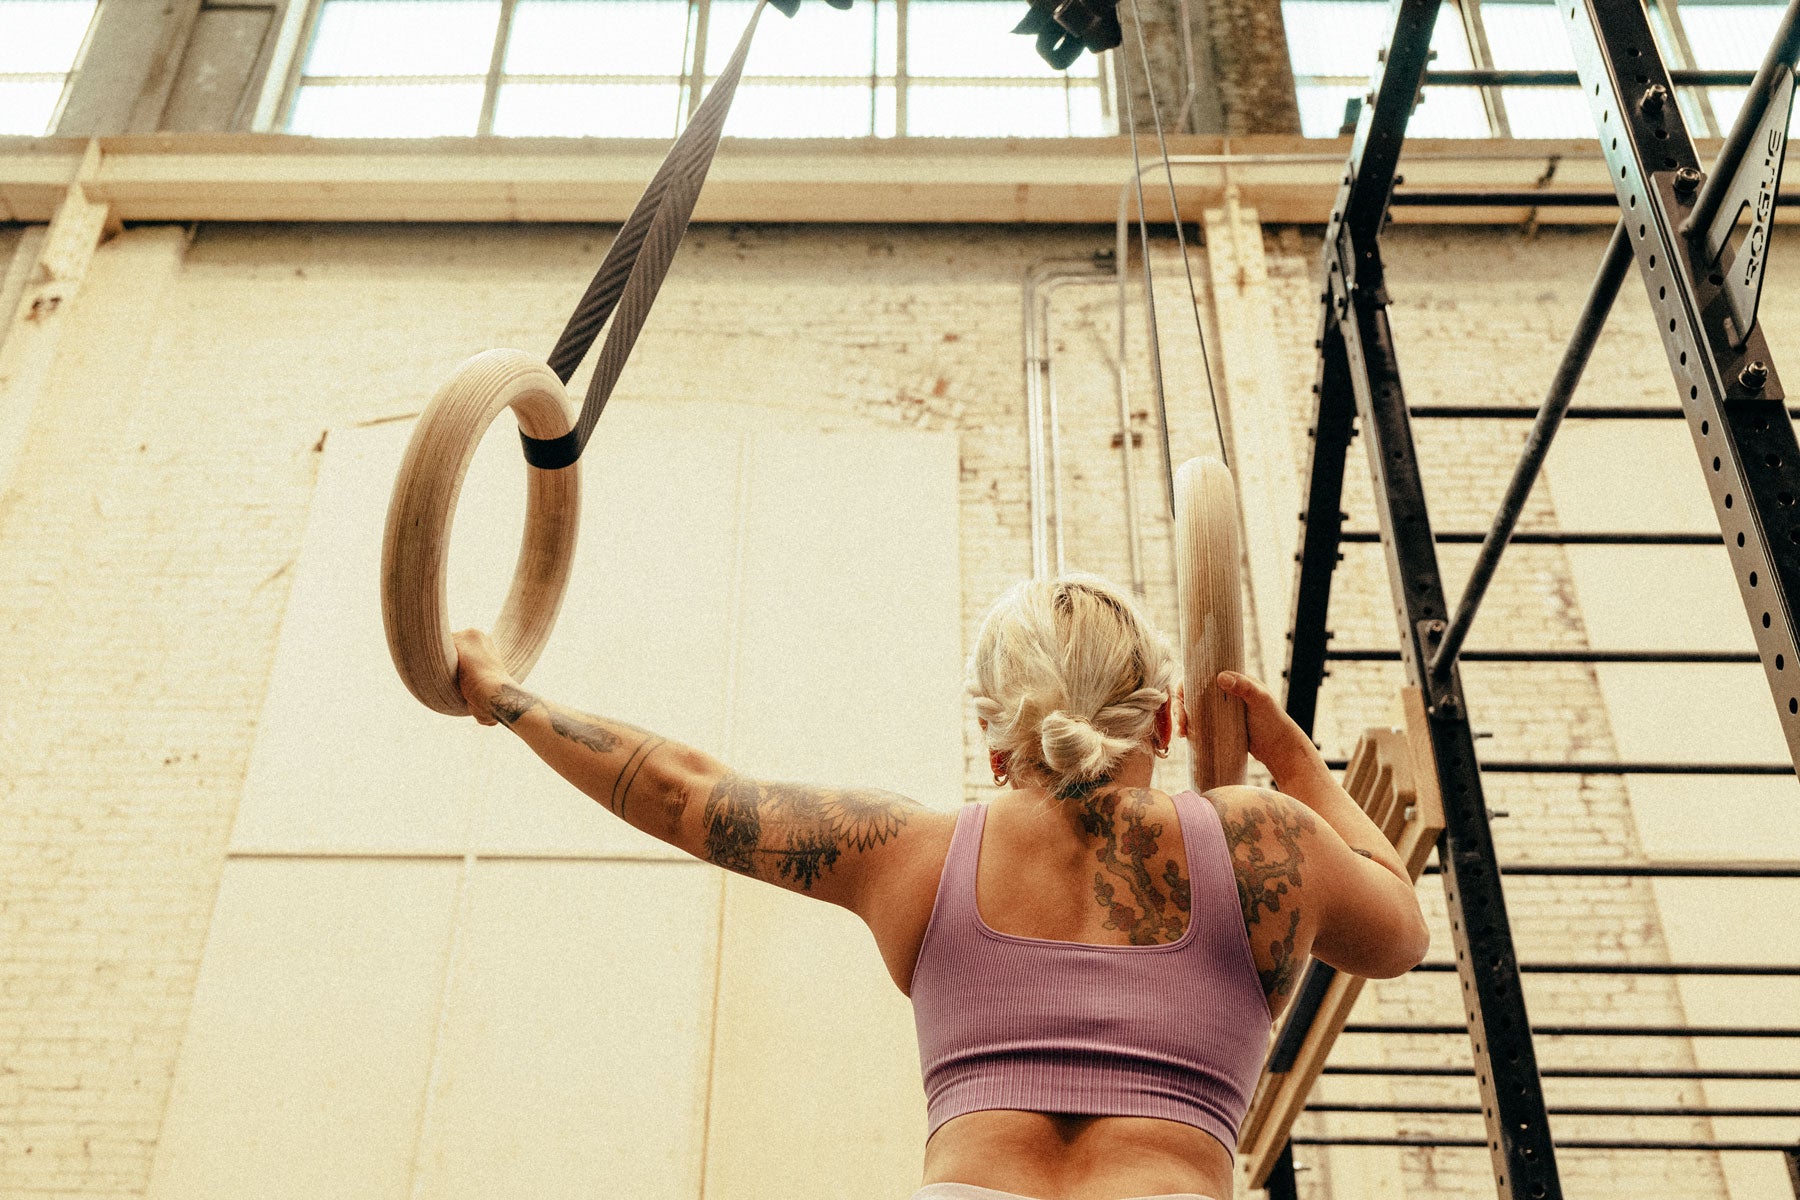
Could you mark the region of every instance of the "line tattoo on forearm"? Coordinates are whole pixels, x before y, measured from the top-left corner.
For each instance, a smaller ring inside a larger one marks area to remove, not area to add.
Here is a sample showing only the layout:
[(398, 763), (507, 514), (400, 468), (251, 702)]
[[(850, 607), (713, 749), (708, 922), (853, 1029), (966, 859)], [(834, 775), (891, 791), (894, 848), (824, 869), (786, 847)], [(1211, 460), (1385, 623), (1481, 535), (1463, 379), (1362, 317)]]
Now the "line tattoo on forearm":
[(490, 701), (490, 714), (504, 725), (511, 727), (529, 711), (541, 703), (537, 697), (522, 689), (507, 683), (499, 689)]
[(612, 800), (609, 806), (618, 815), (622, 817), (632, 784), (644, 763), (667, 740), (657, 736), (649, 736), (632, 753), (614, 786)]

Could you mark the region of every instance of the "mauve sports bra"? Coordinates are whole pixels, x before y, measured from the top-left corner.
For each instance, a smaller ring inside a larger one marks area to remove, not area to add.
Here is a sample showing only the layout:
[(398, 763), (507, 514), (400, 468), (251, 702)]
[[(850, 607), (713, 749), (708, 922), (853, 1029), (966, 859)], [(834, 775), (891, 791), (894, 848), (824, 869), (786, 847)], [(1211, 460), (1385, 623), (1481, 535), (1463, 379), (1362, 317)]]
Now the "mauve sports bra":
[(976, 904), (976, 868), (988, 805), (970, 803), (959, 814), (912, 980), (911, 991), (931, 1129), (972, 1110), (1003, 1109), (1064, 1114), (1153, 1117), (1182, 1122), (1207, 1131), (1235, 1155), (1237, 1131), (1246, 1111), (1270, 1041), (1270, 1015), (1251, 953), (1220, 818), (1211, 803), (1192, 790), (1173, 795), (1187, 859), (1191, 901), (1187, 930), (1175, 942), (1144, 946), (1099, 945), (1031, 938), (997, 932), (981, 921)]

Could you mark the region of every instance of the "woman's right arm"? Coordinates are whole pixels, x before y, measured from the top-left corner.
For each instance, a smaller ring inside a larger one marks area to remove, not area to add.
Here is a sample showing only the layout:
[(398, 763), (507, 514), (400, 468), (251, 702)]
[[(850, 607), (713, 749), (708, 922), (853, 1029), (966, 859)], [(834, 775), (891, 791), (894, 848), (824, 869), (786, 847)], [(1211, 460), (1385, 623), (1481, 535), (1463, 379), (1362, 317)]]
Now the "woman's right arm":
[[(1317, 747), (1257, 681), (1240, 673), (1221, 673), (1219, 687), (1245, 701), (1251, 751), (1270, 771), (1279, 792), (1261, 792), (1264, 804), (1279, 808), (1290, 804), (1305, 811), (1288, 813), (1288, 821), (1296, 825), (1296, 851), (1310, 861), (1303, 905), (1317, 916), (1312, 953), (1332, 966), (1366, 977), (1385, 978), (1402, 974), (1423, 959), (1430, 941), (1413, 883), (1397, 853), (1382, 832), (1332, 775)], [(1307, 812), (1320, 819), (1307, 821)]]

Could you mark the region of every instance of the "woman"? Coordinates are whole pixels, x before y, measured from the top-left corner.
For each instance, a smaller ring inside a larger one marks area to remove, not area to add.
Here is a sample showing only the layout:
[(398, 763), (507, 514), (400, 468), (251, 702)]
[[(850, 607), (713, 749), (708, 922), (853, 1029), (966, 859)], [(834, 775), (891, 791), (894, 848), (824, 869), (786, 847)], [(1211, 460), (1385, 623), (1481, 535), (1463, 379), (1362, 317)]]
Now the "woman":
[(1012, 786), (996, 800), (945, 814), (886, 791), (765, 782), (742, 777), (707, 755), (623, 723), (577, 713), (535, 697), (507, 676), (485, 634), (458, 633), (460, 687), (478, 721), (506, 724), (566, 779), (629, 823), (708, 862), (849, 908), (868, 924), (895, 984), (913, 1000), (930, 1109), (921, 1200), (1093, 1200), (1229, 1198), (1235, 1141), (1266, 1051), (1272, 1017), (1285, 1003), (1309, 954), (1359, 976), (1394, 977), (1422, 960), (1429, 939), (1411, 883), (1387, 840), (1331, 777), (1315, 746), (1253, 678), (1222, 672), (1215, 684), (1247, 704), (1249, 747), (1283, 790), (1236, 786), (1170, 795), (1150, 787), (1153, 763), (1186, 728), (1170, 650), (1129, 594), (1095, 575), (1019, 583), (986, 614), (970, 664), (970, 685), (997, 779)]

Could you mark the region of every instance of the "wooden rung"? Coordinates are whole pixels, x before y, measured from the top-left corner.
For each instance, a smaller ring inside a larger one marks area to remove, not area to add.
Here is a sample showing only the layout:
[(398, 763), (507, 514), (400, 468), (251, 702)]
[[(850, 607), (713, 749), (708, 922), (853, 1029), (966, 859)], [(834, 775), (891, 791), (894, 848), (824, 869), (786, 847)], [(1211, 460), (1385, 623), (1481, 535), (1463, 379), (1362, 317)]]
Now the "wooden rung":
[[(1345, 788), (1386, 834), (1415, 882), (1445, 825), (1426, 713), (1418, 689), (1407, 687), (1400, 694), (1403, 728), (1371, 728), (1362, 735), (1345, 771)], [(1240, 1133), (1238, 1163), (1248, 1187), (1263, 1187), (1366, 980), (1338, 971), (1329, 985), (1291, 1069), (1278, 1075), (1263, 1073)]]

